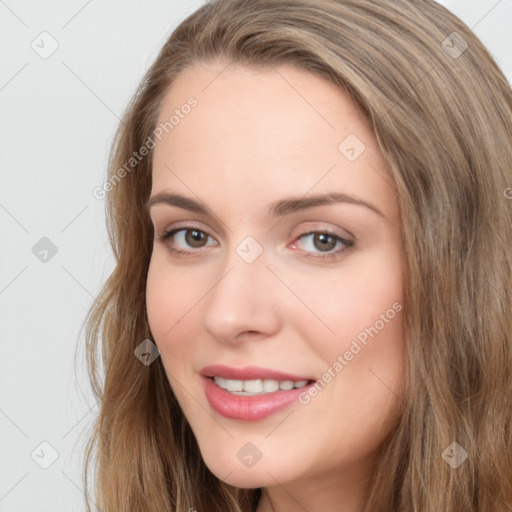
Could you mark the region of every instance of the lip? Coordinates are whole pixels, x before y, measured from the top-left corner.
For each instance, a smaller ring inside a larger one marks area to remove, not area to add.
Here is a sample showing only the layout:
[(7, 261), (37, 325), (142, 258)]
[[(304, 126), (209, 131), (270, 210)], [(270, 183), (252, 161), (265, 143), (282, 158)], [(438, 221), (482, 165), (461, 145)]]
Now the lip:
[(247, 366), (243, 368), (235, 368), (220, 364), (214, 364), (216, 365), (205, 366), (200, 372), (201, 375), (205, 377), (211, 377), (215, 376), (233, 380), (245, 380), (266, 379), (270, 379), (282, 381), (289, 380), (295, 382), (305, 380), (318, 380), (312, 376), (298, 376), (271, 369), (254, 366)]
[[(274, 370), (251, 366), (239, 369), (221, 365), (214, 365), (203, 368), (201, 372), (206, 399), (214, 411), (226, 418), (242, 421), (254, 421), (264, 419), (297, 402), (300, 394), (306, 391), (315, 383), (316, 379), (303, 376), (298, 376)], [(219, 387), (213, 380), (213, 376), (236, 380), (270, 379), (298, 381), (305, 380), (313, 382), (301, 388), (289, 390), (280, 390), (275, 392), (252, 396), (234, 395)]]

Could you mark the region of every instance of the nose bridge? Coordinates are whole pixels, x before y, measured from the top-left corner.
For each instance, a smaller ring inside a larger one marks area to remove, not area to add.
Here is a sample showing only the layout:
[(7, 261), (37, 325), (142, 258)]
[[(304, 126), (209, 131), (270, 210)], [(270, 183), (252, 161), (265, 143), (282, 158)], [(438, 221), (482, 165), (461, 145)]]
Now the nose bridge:
[(251, 331), (269, 335), (276, 331), (279, 326), (279, 308), (277, 303), (278, 299), (276, 294), (269, 293), (269, 288), (276, 285), (274, 276), (267, 267), (268, 261), (261, 245), (253, 237), (247, 237), (231, 250), (226, 258), (219, 276), (206, 299), (203, 314), (203, 328), (220, 341), (230, 342), (235, 341), (238, 335), (244, 332)]

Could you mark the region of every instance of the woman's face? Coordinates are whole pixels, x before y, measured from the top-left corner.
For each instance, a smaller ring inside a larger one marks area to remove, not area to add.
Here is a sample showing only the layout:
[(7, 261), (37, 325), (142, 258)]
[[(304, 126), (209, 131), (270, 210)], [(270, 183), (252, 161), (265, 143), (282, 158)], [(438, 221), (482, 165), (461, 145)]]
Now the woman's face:
[(341, 488), (340, 482), (367, 477), (379, 446), (398, 419), (405, 376), (405, 349), (402, 305), (403, 289), (399, 214), (394, 186), (372, 131), (348, 96), (323, 78), (288, 66), (256, 70), (237, 65), (209, 61), (184, 72), (168, 91), (158, 121), (165, 126), (154, 150), (150, 214), (156, 235), (147, 279), (147, 310), (152, 333), (173, 390), (197, 440), (206, 465), (219, 478), (237, 487), (285, 488), (297, 498), (309, 488)]

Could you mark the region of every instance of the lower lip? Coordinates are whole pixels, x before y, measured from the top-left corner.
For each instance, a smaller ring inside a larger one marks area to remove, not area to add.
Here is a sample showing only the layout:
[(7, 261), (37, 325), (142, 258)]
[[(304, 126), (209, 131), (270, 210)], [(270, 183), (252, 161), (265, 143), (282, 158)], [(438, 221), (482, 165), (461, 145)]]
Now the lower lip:
[(261, 395), (245, 396), (232, 394), (220, 387), (210, 378), (205, 377), (204, 381), (206, 397), (211, 407), (218, 413), (226, 418), (247, 421), (253, 421), (263, 419), (268, 417), (283, 409), (298, 400), (298, 396), (310, 387), (312, 384), (299, 388), (286, 391), (282, 390)]

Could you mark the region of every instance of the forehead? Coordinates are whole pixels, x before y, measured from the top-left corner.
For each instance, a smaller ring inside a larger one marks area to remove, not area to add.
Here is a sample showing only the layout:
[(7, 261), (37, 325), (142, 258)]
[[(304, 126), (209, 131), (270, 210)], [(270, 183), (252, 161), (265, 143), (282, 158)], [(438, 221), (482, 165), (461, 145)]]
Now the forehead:
[(286, 195), (300, 195), (338, 190), (374, 199), (378, 196), (382, 210), (394, 209), (392, 181), (370, 125), (347, 94), (326, 79), (289, 65), (267, 68), (254, 68), (222, 62), (207, 62), (182, 73), (166, 93), (157, 124), (166, 127), (154, 150), (153, 179), (153, 193), (172, 189), (222, 199), (235, 194), (241, 204), (266, 203)]

